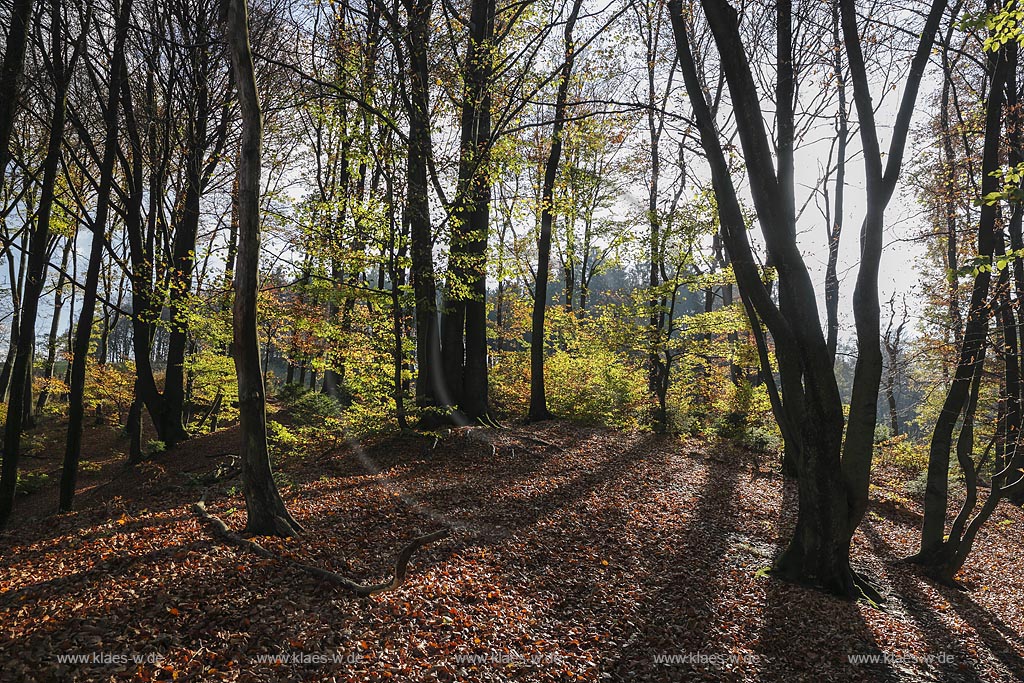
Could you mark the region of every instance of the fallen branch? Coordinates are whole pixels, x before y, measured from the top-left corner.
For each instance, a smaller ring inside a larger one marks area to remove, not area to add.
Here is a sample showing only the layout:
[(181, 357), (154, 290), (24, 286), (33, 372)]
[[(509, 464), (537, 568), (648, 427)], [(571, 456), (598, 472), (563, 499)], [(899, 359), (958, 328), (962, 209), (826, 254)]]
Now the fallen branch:
[(539, 444), (545, 446), (556, 449), (561, 452), (565, 452), (566, 449), (560, 445), (528, 434), (523, 432), (510, 432), (514, 437)]
[(223, 521), (208, 511), (204, 499), (193, 504), (193, 510), (201, 521), (212, 527), (216, 536), (227, 542), (243, 548), (259, 556), (269, 559), (283, 561), (309, 574), (350, 591), (362, 597), (398, 588), (405, 580), (411, 556), (422, 546), (448, 536), (449, 530), (443, 529), (418, 537), (405, 546), (396, 557), (392, 580), (383, 583), (366, 585), (360, 584), (340, 574), (310, 565), (273, 553), (255, 542), (244, 538), (231, 531)]

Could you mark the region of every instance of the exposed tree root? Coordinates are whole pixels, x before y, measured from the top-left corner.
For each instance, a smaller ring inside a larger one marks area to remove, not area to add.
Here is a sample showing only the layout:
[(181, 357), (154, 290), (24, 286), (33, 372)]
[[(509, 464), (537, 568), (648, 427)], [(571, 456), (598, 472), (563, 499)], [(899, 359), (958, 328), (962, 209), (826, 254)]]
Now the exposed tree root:
[(886, 599), (875, 585), (865, 574), (852, 570), (850, 572), (850, 582), (842, 587), (828, 586), (816, 581), (808, 581), (775, 568), (764, 570), (763, 575), (795, 585), (816, 590), (822, 590), (838, 597), (854, 601), (864, 600), (874, 607), (881, 608), (887, 603)]
[(923, 554), (919, 552), (903, 559), (903, 562), (917, 566), (922, 575), (940, 585), (958, 590), (962, 592), (968, 592), (968, 588), (958, 581), (945, 564), (937, 560), (939, 553)]
[(307, 573), (360, 596), (366, 596), (398, 588), (405, 580), (409, 562), (413, 554), (422, 546), (448, 536), (450, 530), (442, 529), (414, 539), (401, 550), (395, 560), (392, 580), (382, 583), (364, 585), (340, 574), (280, 556), (266, 549), (252, 540), (246, 539), (231, 531), (223, 521), (208, 511), (202, 498), (192, 508), (202, 522), (211, 527), (218, 538), (265, 558), (284, 562)]
[(524, 432), (519, 432), (513, 431), (512, 435), (518, 438), (536, 443), (548, 447), (553, 448), (561, 452), (565, 452), (565, 448), (560, 445), (528, 434)]
[(866, 600), (871, 604), (875, 606), (880, 606), (884, 605), (886, 601), (882, 594), (864, 574), (854, 571), (853, 576), (854, 586), (860, 591), (860, 599)]

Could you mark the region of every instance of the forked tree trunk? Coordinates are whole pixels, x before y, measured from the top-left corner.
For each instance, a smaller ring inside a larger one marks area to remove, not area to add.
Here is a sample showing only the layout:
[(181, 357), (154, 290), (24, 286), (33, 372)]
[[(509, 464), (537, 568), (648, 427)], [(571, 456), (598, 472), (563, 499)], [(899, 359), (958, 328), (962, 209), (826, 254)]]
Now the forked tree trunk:
[[(930, 446), (920, 551), (909, 560), (923, 566), (928, 574), (942, 582), (952, 583), (973, 546), (974, 538), (1002, 497), (1020, 495), (1023, 480), (1020, 476), (1016, 433), (1020, 418), (1017, 397), (1002, 409), (1008, 413), (1000, 425), (1005, 441), (1009, 442), (1006, 429), (1009, 423), (1014, 425), (1013, 445), (1007, 450), (1008, 463), (998, 462), (989, 497), (975, 517), (971, 518), (977, 503), (977, 470), (973, 460), (974, 435), (973, 424), (988, 341), (989, 325), (993, 307), (990, 303), (991, 269), (979, 269), (975, 278), (957, 366), (934, 429)], [(1006, 85), (1015, 83), (1016, 48), (1008, 46), (988, 57), (990, 87), (986, 105), (985, 132), (981, 173), (981, 195), (985, 196), (1000, 189), (994, 173), (999, 166)], [(1015, 319), (1009, 304), (1008, 273), (1000, 273), (1000, 302), (1006, 310), (1001, 314), (1003, 359), (1008, 365), (1004, 368), (1005, 388), (1019, 392)], [(977, 232), (977, 254), (993, 259), (1006, 254), (1002, 232), (997, 231), (998, 208), (990, 203), (982, 203)], [(965, 476), (967, 495), (947, 535), (948, 489), (950, 451), (954, 448), (953, 433), (959, 420), (962, 425), (955, 445), (958, 462)]]
[(757, 87), (740, 33), (738, 12), (725, 2), (701, 1), (730, 90), (751, 191), (771, 263), (779, 274), (778, 305), (767, 289), (749, 243), (742, 211), (714, 117), (705, 97), (688, 34), (687, 11), (681, 0), (671, 0), (669, 6), (680, 62), (702, 144), (710, 166), (723, 234), (752, 327), (764, 322), (774, 338), (782, 386), (776, 418), (792, 437), (798, 474), (799, 506), (796, 530), (785, 552), (777, 559), (773, 573), (788, 580), (816, 585), (844, 597), (877, 596), (850, 568), (849, 544), (866, 506), (877, 396), (881, 369), (878, 323), (877, 279), (883, 212), (899, 174), (906, 137), (920, 81), (946, 2), (934, 0), (914, 57), (889, 148), (889, 159), (883, 173), (866, 78), (858, 78), (857, 64), (863, 65), (853, 5), (847, 0), (839, 0), (868, 166), (868, 211), (862, 231), (861, 264), (854, 300), (860, 351), (850, 420), (845, 443), (842, 405), (829, 350), (817, 313), (816, 294), (796, 241), (794, 166), (795, 139), (792, 2), (781, 0), (776, 4), (776, 140), (769, 142)]
[(265, 390), (261, 371), (256, 309), (260, 242), (259, 207), (262, 131), (262, 117), (249, 38), (246, 0), (226, 0), (226, 33), (237, 90), (242, 122), (241, 146), (238, 167), (238, 249), (234, 283), (235, 295), (233, 310), (234, 355), (238, 385), (241, 442), (242, 485), (248, 515), (246, 532), (259, 535), (293, 536), (302, 529), (288, 511), (273, 479), (267, 443), (265, 403)]

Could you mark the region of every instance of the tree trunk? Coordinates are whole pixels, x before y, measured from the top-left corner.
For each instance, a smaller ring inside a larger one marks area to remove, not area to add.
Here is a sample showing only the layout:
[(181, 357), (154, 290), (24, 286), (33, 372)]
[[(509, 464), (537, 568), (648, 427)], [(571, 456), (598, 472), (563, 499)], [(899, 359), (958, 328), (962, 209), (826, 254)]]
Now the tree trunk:
[(63, 291), (68, 282), (65, 274), (73, 241), (67, 239), (62, 254), (61, 268), (56, 285), (50, 331), (47, 338), (47, 356), (43, 366), (42, 377), (44, 381), (43, 387), (40, 392), (36, 406), (36, 411), (43, 411), (49, 399), (48, 381), (53, 378), (56, 359), (59, 326), (64, 303)]
[(407, 162), (407, 190), (406, 219), (410, 227), (411, 242), (412, 280), (415, 300), (417, 376), (416, 387), (416, 404), (425, 410), (421, 419), (427, 427), (437, 421), (437, 413), (431, 411), (441, 405), (446, 394), (440, 344), (440, 333), (437, 315), (437, 291), (433, 260), (433, 241), (429, 210), (427, 156), (430, 152), (429, 62), (427, 53), (433, 4), (432, 0), (415, 0), (408, 3), (409, 93), (409, 136)]
[[(930, 445), (924, 508), (924, 517), (920, 550), (913, 559), (923, 564), (936, 564), (934, 557), (943, 553), (946, 517), (948, 506), (948, 474), (952, 435), (958, 420), (970, 402), (972, 384), (981, 371), (985, 358), (991, 309), (988, 300), (992, 272), (988, 269), (979, 269), (975, 277), (959, 358), (952, 383), (948, 390), (934, 428)], [(985, 134), (982, 165), (982, 196), (998, 190), (998, 182), (991, 174), (998, 168), (1004, 85), (1007, 71), (1006, 59), (991, 55), (989, 62), (991, 81), (985, 121)], [(997, 207), (984, 203), (981, 207), (977, 235), (977, 253), (982, 257), (994, 254)]]
[(565, 61), (562, 66), (556, 98), (550, 150), (545, 169), (541, 201), (540, 233), (538, 239), (538, 259), (532, 316), (531, 337), (531, 392), (528, 419), (534, 422), (552, 418), (547, 406), (544, 374), (545, 338), (544, 328), (546, 308), (553, 220), (553, 203), (554, 187), (563, 144), (562, 137), (566, 116), (568, 92), (574, 64), (575, 46), (573, 32), (583, 0), (574, 0), (570, 13), (565, 25), (563, 38)]
[(44, 164), (40, 203), (34, 226), (30, 232), (28, 266), (25, 280), (20, 325), (22, 332), (18, 339), (10, 386), (10, 392), (4, 437), (3, 480), (0, 484), (3, 501), (0, 505), (0, 528), (7, 522), (17, 478), (17, 466), (23, 427), (31, 426), (32, 359), (39, 302), (46, 279), (50, 226), (56, 182), (60, 164), (66, 110), (65, 105), (69, 79), (65, 71), (63, 60), (63, 30), (61, 24), (61, 3), (54, 0), (51, 4), (51, 61), (53, 70), (54, 92), (52, 115)]
[(71, 511), (75, 488), (80, 451), (85, 407), (83, 401), (88, 351), (92, 333), (98, 284), (107, 220), (110, 207), (110, 196), (114, 179), (114, 166), (118, 150), (119, 98), (125, 75), (124, 49), (131, 13), (132, 0), (124, 0), (116, 24), (112, 59), (110, 65), (110, 85), (106, 105), (104, 150), (100, 168), (100, 181), (97, 195), (91, 247), (78, 324), (75, 334), (72, 356), (69, 397), (69, 422), (60, 487), (60, 511)]
[[(0, 372), (0, 401), (6, 401), (8, 391), (10, 387), (11, 377), (20, 337), (20, 329), (21, 311), (25, 281), (25, 277), (28, 249), (28, 240), (23, 233), (21, 247), (17, 269), (11, 248), (7, 248), (9, 281), (11, 285), (12, 311), (9, 348)], [(31, 231), (29, 225), (24, 232), (28, 235)], [(33, 210), (33, 206), (29, 205), (29, 211)]]
[(465, 60), (465, 94), (461, 107), (461, 134), (458, 195), (454, 215), (449, 277), (454, 281), (449, 285), (442, 319), (443, 349), (446, 385), (451, 393), (451, 403), (458, 406), (464, 420), (475, 421), (488, 419), (488, 379), (486, 337), (486, 252), (491, 194), (490, 148), (491, 144), (491, 88), (494, 42), (495, 0), (473, 0), (471, 4), (469, 43)]
[[(828, 255), (825, 279), (825, 297), (827, 328), (827, 345), (831, 356), (835, 358), (837, 348), (839, 323), (838, 316), (839, 297), (838, 258), (844, 219), (847, 151), (849, 139), (849, 130), (845, 72), (842, 60), (842, 42), (839, 7), (837, 2), (833, 7), (833, 42), (834, 58), (833, 69), (837, 82), (838, 108), (836, 125), (837, 143), (837, 157), (835, 187), (834, 212), (828, 228)], [(826, 209), (829, 200), (826, 195)]]
[[(992, 269), (979, 269), (976, 274), (957, 367), (935, 427), (930, 447), (921, 548), (910, 560), (923, 566), (928, 574), (943, 582), (951, 583), (971, 550), (976, 535), (1002, 497), (1020, 495), (1023, 479), (1018, 475), (1021, 464), (1016, 444), (1020, 427), (1016, 324), (1009, 302), (1009, 271), (1001, 271), (999, 277), (1000, 329), (1002, 339), (999, 345), (1004, 362), (1004, 391), (1015, 391), (1013, 402), (1007, 401), (999, 408), (1004, 417), (999, 427), (1007, 447), (1004, 457), (1007, 462), (998, 462), (989, 497), (977, 515), (971, 520), (977, 501), (977, 471), (973, 462), (974, 433), (973, 422), (986, 351), (989, 322), (992, 312), (989, 297)], [(990, 87), (986, 104), (985, 129), (981, 174), (981, 197), (1000, 189), (994, 174), (999, 165), (1004, 99), (1007, 83), (1015, 83), (1016, 46), (1007, 46), (988, 56), (987, 65)], [(955, 424), (962, 413), (963, 419), (956, 447), (957, 457), (967, 483), (967, 496), (947, 535), (945, 522), (948, 508), (949, 458)], [(1002, 232), (998, 230), (998, 207), (986, 201), (981, 206), (977, 234), (979, 256), (993, 261), (1006, 253)], [(1004, 487), (1004, 481), (1013, 473), (1014, 483)], [(1013, 438), (1008, 438), (1013, 424)]]
[(880, 354), (877, 313), (877, 271), (881, 245), (882, 214), (900, 170), (906, 136), (921, 77), (945, 3), (934, 1), (914, 57), (890, 145), (888, 166), (883, 177), (866, 78), (858, 79), (859, 35), (851, 1), (841, 0), (844, 33), (868, 163), (869, 207), (862, 234), (862, 259), (855, 299), (860, 356), (855, 382), (853, 408), (844, 451), (842, 405), (830, 355), (817, 312), (816, 294), (796, 241), (794, 170), (794, 126), (795, 80), (792, 49), (792, 2), (781, 0), (776, 5), (776, 144), (768, 140), (758, 91), (740, 34), (738, 13), (726, 3), (701, 0), (733, 100), (737, 128), (754, 204), (764, 236), (769, 262), (778, 270), (780, 302), (776, 305), (762, 278), (748, 240), (742, 212), (713, 115), (705, 97), (689, 41), (685, 10), (681, 0), (672, 0), (669, 4), (679, 57), (701, 139), (711, 170), (725, 245), (731, 257), (742, 297), (749, 301), (752, 327), (763, 320), (774, 338), (782, 383), (781, 410), (775, 417), (794, 438), (800, 497), (796, 532), (773, 570), (784, 579), (817, 585), (844, 597), (855, 597), (859, 591), (874, 593), (850, 570), (849, 544), (866, 502), (880, 370)]
[(34, 0), (13, 0), (10, 12), (10, 19), (3, 62), (0, 66), (0, 183), (3, 181), (10, 158), (10, 150), (9, 146), (15, 114), (20, 97), (20, 86), (22, 77), (30, 23), (33, 11)]
[(209, 108), (209, 92), (204, 78), (200, 77), (195, 120), (192, 124), (190, 151), (186, 158), (184, 197), (180, 209), (180, 219), (175, 227), (171, 266), (170, 309), (170, 328), (168, 338), (166, 371), (164, 389), (164, 407), (160, 432), (168, 449), (190, 437), (184, 425), (185, 399), (185, 378), (184, 365), (188, 343), (187, 313), (184, 309), (191, 289), (195, 260), (195, 252), (200, 216), (200, 202), (202, 193), (204, 156)]
[(262, 117), (249, 38), (246, 0), (226, 0), (226, 33), (235, 78), (242, 121), (241, 147), (238, 166), (238, 249), (235, 273), (235, 296), (233, 312), (234, 356), (238, 385), (241, 442), (242, 485), (247, 511), (247, 532), (252, 534), (286, 536), (295, 535), (302, 529), (288, 511), (273, 479), (267, 443), (265, 403), (265, 390), (262, 378), (257, 327), (257, 296), (260, 240), (259, 209), (262, 131)]

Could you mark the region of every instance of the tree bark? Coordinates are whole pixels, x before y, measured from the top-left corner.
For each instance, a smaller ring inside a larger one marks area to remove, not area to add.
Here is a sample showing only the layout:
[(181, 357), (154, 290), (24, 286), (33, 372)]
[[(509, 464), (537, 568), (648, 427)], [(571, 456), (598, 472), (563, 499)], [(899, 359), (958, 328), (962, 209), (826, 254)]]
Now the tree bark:
[(233, 312), (234, 356), (238, 385), (241, 442), (242, 486), (247, 508), (247, 532), (258, 535), (293, 536), (302, 529), (288, 511), (273, 479), (267, 443), (265, 403), (265, 389), (262, 378), (257, 327), (257, 297), (260, 241), (259, 209), (262, 132), (262, 116), (249, 38), (247, 0), (226, 0), (226, 32), (242, 118), (241, 146), (238, 165), (238, 249), (234, 283), (235, 293)]
[(16, 111), (20, 97), (20, 88), (24, 65), (29, 27), (33, 12), (34, 0), (12, 0), (10, 19), (3, 62), (0, 66), (0, 183), (6, 173), (6, 168), (10, 160), (10, 140)]
[(458, 192), (452, 212), (452, 230), (448, 279), (442, 316), (442, 353), (446, 386), (450, 393), (444, 400), (449, 406), (458, 408), (457, 421), (487, 420), (488, 414), (488, 389), (486, 335), (486, 252), (491, 194), (491, 171), (489, 167), (491, 140), (491, 85), (493, 67), (495, 0), (472, 0), (469, 21), (470, 34), (464, 64), (464, 92), (461, 107), (461, 131)]
[[(5, 401), (9, 389), (14, 361), (19, 343), (20, 331), (21, 310), (25, 280), (24, 276), (27, 268), (28, 240), (23, 234), (21, 248), (16, 268), (12, 248), (7, 248), (9, 282), (11, 283), (12, 314), (8, 353), (0, 370), (0, 401)], [(25, 234), (31, 233), (31, 229), (26, 229)], [(28, 208), (32, 210), (31, 204)]]
[[(53, 103), (38, 213), (29, 238), (28, 270), (25, 279), (20, 325), (22, 332), (18, 339), (10, 386), (10, 395), (4, 437), (3, 481), (0, 485), (4, 502), (0, 507), (0, 528), (4, 524), (9, 513), (7, 505), (8, 490), (16, 485), (18, 460), (23, 427), (31, 425), (32, 358), (39, 302), (45, 282), (49, 248), (50, 221), (54, 200), (54, 192), (60, 164), (66, 110), (65, 105), (69, 82), (64, 63), (63, 29), (61, 25), (61, 2), (51, 2), (51, 56), (54, 90)], [(5, 480), (13, 475), (14, 483)]]
[(833, 8), (833, 29), (834, 73), (837, 80), (838, 109), (836, 122), (837, 152), (834, 207), (831, 221), (828, 226), (828, 255), (825, 279), (825, 297), (827, 328), (827, 346), (831, 356), (835, 358), (837, 348), (839, 323), (838, 317), (839, 295), (838, 260), (840, 243), (844, 220), (847, 150), (849, 141), (849, 129), (845, 71), (842, 59), (842, 39), (840, 27), (840, 13), (837, 1)]
[[(952, 436), (956, 423), (968, 404), (973, 379), (980, 374), (985, 357), (991, 309), (988, 302), (992, 274), (989, 269), (981, 268), (975, 275), (959, 358), (952, 383), (948, 390), (934, 428), (930, 445), (924, 516), (920, 552), (914, 557), (918, 562), (927, 563), (929, 558), (941, 553), (944, 542), (946, 516), (948, 505), (948, 473)], [(1001, 123), (1006, 66), (1005, 59), (990, 56), (991, 82), (986, 112), (982, 172), (982, 196), (998, 189), (996, 179), (990, 175), (998, 168)], [(995, 226), (998, 208), (989, 204), (982, 204), (977, 233), (977, 253), (981, 256), (992, 255), (995, 248)]]
[(57, 345), (61, 316), (64, 304), (64, 288), (67, 284), (67, 278), (65, 274), (67, 267), (73, 241), (67, 238), (62, 254), (61, 267), (55, 289), (50, 331), (47, 338), (47, 355), (43, 367), (42, 376), (44, 383), (39, 395), (36, 406), (37, 412), (42, 411), (48, 403), (50, 393), (47, 382), (53, 378), (56, 361)]
[(575, 44), (573, 34), (582, 4), (582, 0), (574, 0), (564, 28), (563, 40), (565, 60), (562, 66), (556, 97), (550, 149), (545, 168), (541, 199), (540, 233), (538, 239), (538, 264), (536, 274), (531, 331), (531, 392), (528, 419), (534, 422), (552, 418), (547, 406), (544, 374), (545, 334), (544, 326), (546, 310), (553, 222), (554, 218), (553, 205), (554, 188), (563, 144), (562, 135), (566, 117), (568, 94), (574, 63)]
[(118, 147), (119, 121), (119, 98), (125, 76), (124, 51), (131, 13), (132, 0), (123, 0), (117, 20), (110, 71), (110, 84), (106, 102), (104, 151), (100, 167), (100, 181), (97, 195), (91, 247), (78, 324), (75, 333), (72, 355), (69, 397), (69, 421), (60, 487), (60, 511), (68, 511), (72, 509), (81, 444), (84, 414), (83, 398), (89, 345), (91, 340), (99, 276), (114, 176), (114, 168)]
[[(881, 217), (889, 195), (875, 188), (862, 236), (862, 261), (855, 300), (861, 361), (854, 392), (854, 410), (843, 454), (843, 411), (830, 353), (820, 325), (814, 288), (796, 241), (794, 174), (794, 86), (791, 2), (777, 2), (776, 145), (769, 143), (758, 92), (740, 35), (737, 12), (724, 2), (701, 0), (733, 102), (751, 192), (771, 263), (779, 272), (779, 302), (777, 306), (761, 277), (748, 241), (738, 200), (712, 112), (705, 98), (690, 45), (682, 1), (672, 0), (669, 5), (681, 65), (700, 136), (711, 170), (725, 245), (731, 257), (742, 297), (750, 302), (751, 326), (763, 320), (774, 338), (782, 383), (780, 423), (793, 437), (798, 474), (799, 506), (796, 530), (787, 548), (776, 561), (773, 573), (788, 580), (817, 585), (844, 597), (875, 593), (850, 569), (849, 552), (852, 533), (860, 519), (866, 499), (880, 370), (877, 306), (872, 334), (869, 316), (877, 299), (877, 260), (881, 247)], [(934, 2), (911, 69), (894, 132), (883, 190), (898, 177), (906, 135), (920, 79), (945, 2)], [(852, 37), (844, 32), (852, 71), (859, 44), (852, 4), (842, 0), (844, 29), (854, 28)], [(870, 99), (866, 81), (859, 85), (853, 74), (862, 128), (873, 128), (872, 111), (862, 112), (861, 98)], [(866, 154), (881, 168), (877, 145)], [(881, 183), (882, 173), (868, 175)], [(870, 414), (865, 408), (872, 395)]]
[(443, 397), (446, 393), (441, 353), (439, 324), (437, 314), (437, 290), (433, 259), (433, 239), (431, 227), (428, 190), (429, 184), (426, 157), (430, 152), (429, 64), (427, 56), (433, 0), (405, 0), (408, 16), (409, 89), (406, 222), (410, 225), (411, 245), (412, 279), (415, 301), (417, 377), (416, 386), (416, 404), (424, 411), (422, 420), (428, 427), (437, 421), (436, 409), (443, 404)]

